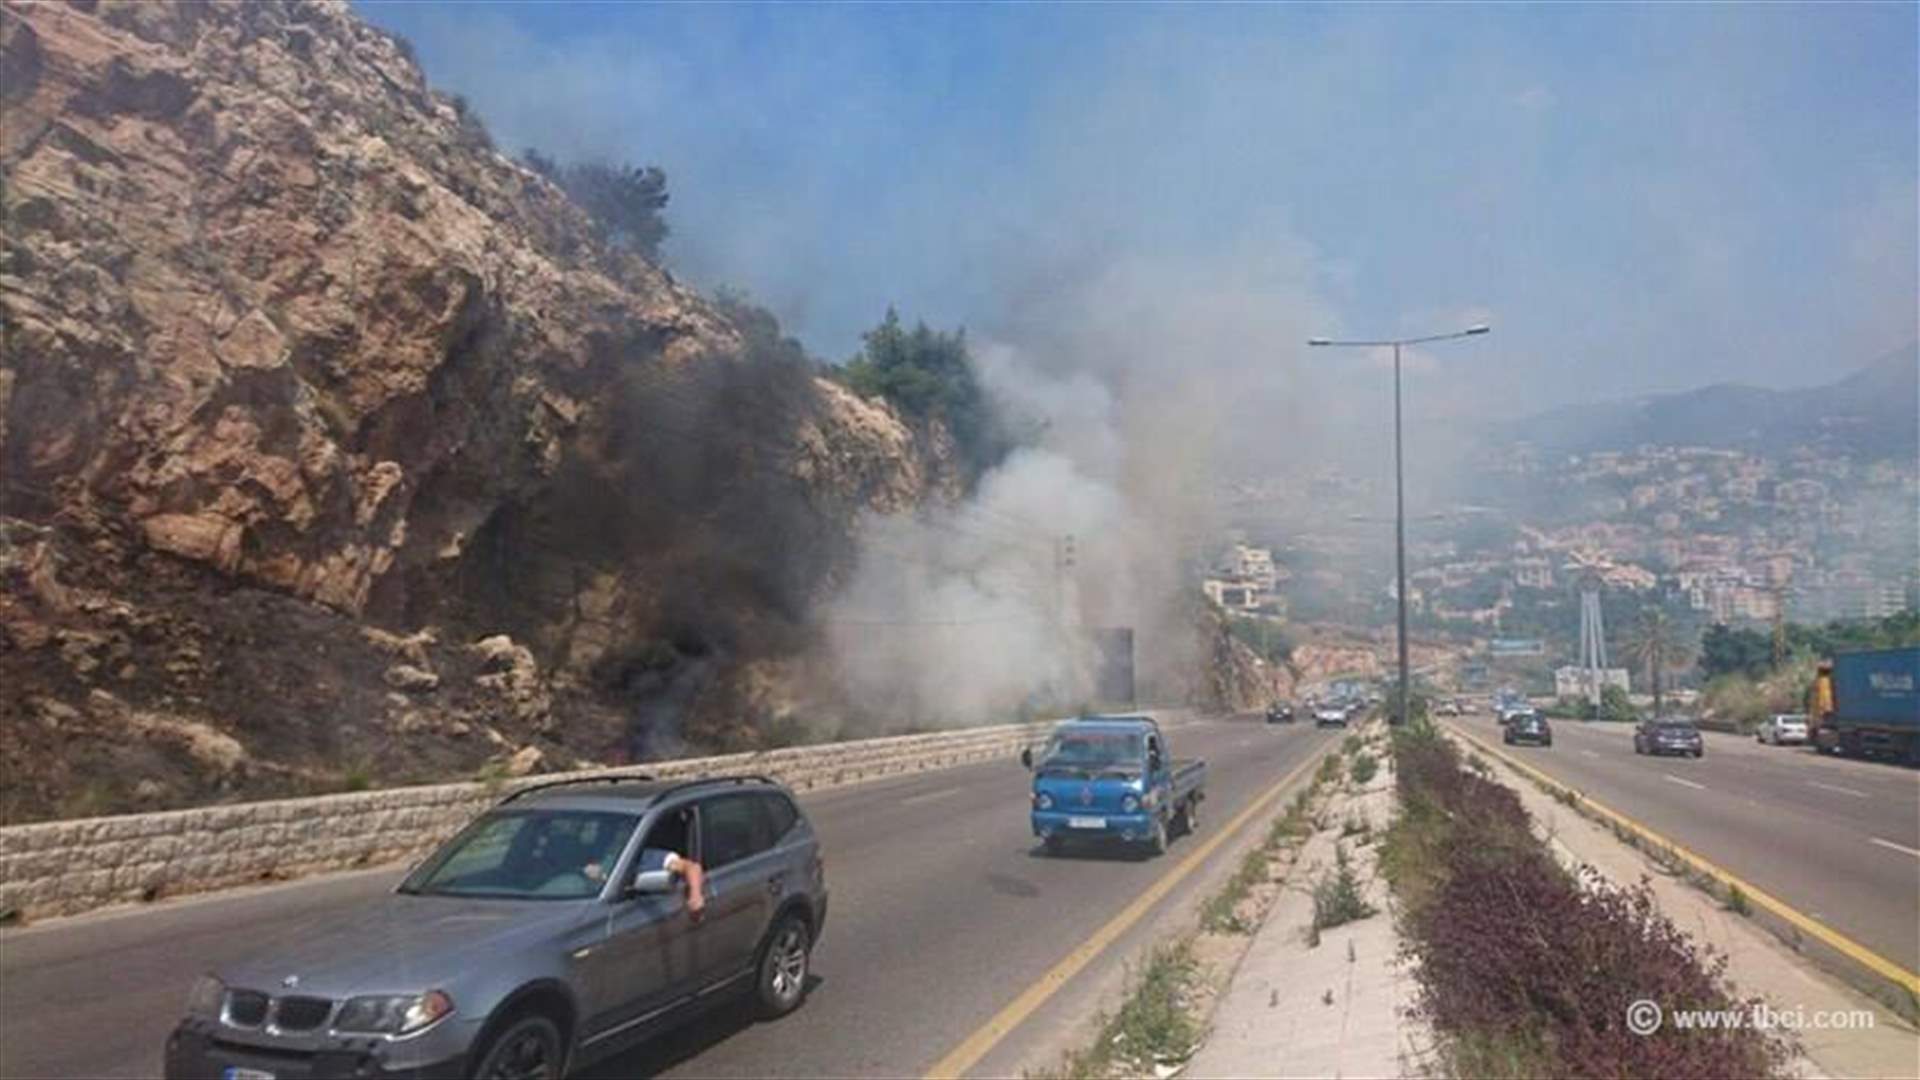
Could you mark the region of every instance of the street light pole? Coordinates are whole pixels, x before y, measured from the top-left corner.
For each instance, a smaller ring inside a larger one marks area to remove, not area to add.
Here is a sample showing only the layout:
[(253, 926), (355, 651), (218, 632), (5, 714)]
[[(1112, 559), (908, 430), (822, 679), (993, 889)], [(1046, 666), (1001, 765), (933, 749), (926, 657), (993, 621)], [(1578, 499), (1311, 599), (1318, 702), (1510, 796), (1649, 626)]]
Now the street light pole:
[(1396, 508), (1395, 523), (1398, 690), (1395, 723), (1402, 726), (1408, 722), (1410, 707), (1410, 677), (1405, 536), (1404, 471), (1401, 379), (1403, 346), (1447, 340), (1488, 333), (1491, 328), (1483, 323), (1457, 332), (1406, 339), (1368, 341), (1310, 338), (1308, 346), (1391, 347), (1393, 351), (1394, 386), (1394, 436)]
[(1401, 367), (1401, 344), (1394, 343), (1394, 405), (1396, 508), (1396, 534), (1398, 681), (1399, 688), (1396, 723), (1403, 726), (1408, 722), (1410, 706), (1410, 685), (1408, 631), (1408, 605), (1405, 548), (1404, 470), (1403, 463)]

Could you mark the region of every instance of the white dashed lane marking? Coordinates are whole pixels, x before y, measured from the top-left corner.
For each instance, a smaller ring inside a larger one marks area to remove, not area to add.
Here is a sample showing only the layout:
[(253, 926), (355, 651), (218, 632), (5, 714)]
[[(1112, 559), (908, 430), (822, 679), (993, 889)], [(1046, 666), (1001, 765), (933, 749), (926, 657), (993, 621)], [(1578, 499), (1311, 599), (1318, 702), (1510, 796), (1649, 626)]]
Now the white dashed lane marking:
[(1824, 783), (1816, 781), (1808, 781), (1809, 786), (1861, 798), (1870, 797), (1865, 793), (1849, 788)]
[(1870, 842), (1877, 845), (1909, 854), (1920, 859), (1920, 851), (1910, 847), (1876, 837), (1870, 837)]

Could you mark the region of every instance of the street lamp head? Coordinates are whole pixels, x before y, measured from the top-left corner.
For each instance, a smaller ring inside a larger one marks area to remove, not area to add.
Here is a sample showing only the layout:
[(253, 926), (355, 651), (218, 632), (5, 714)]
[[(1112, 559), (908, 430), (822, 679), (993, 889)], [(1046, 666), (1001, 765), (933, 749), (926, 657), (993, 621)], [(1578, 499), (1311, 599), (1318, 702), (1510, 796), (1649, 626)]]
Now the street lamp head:
[(1486, 324), (1476, 324), (1466, 329), (1464, 333), (1468, 335), (1475, 335), (1490, 333), (1490, 326)]

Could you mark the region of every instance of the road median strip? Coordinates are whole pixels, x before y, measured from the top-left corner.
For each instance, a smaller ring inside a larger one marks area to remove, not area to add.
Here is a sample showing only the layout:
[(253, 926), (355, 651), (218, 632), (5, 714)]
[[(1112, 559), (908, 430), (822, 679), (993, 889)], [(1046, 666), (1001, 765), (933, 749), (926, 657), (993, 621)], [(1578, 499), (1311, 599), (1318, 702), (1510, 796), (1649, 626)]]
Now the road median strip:
[(1705, 950), (1656, 904), (1652, 884), (1614, 885), (1588, 865), (1563, 863), (1521, 794), (1525, 786), (1497, 777), (1487, 761), (1460, 748), (1478, 740), (1443, 738), (1440, 729), (1423, 724), (1396, 733), (1394, 744), (1400, 812), (1388, 835), (1381, 862), (1398, 903), (1399, 925), (1417, 962), (1415, 1016), (1430, 1023), (1439, 1041), (1439, 1075), (1514, 1078), (1552, 1075), (1789, 1077), (1798, 1073), (1794, 1041), (1774, 1031), (1739, 1027), (1690, 1029), (1682, 1024), (1660, 1025), (1658, 1013), (1730, 1015), (1758, 1004), (1738, 997), (1724, 977), (1726, 959)]
[(1494, 747), (1456, 725), (1447, 724), (1447, 731), (1530, 779), (1580, 811), (1634, 835), (1647, 844), (1700, 873), (1723, 882), (1728, 890), (1738, 889), (1748, 903), (1762, 909), (1913, 996), (1920, 999), (1920, 976), (1801, 911), (1775, 896), (1621, 812), (1582, 793), (1569, 784)]

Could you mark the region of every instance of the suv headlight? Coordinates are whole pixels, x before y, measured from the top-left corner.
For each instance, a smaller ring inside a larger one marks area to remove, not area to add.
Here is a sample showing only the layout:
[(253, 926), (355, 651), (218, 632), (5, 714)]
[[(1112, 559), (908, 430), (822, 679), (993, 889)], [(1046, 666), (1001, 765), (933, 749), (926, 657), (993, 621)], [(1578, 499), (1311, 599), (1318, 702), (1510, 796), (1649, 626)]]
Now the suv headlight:
[(197, 978), (189, 992), (187, 1003), (187, 1012), (193, 1016), (208, 1018), (218, 1018), (222, 1007), (226, 989), (225, 985), (216, 977), (209, 974)]
[(350, 998), (342, 1005), (332, 1028), (339, 1032), (403, 1035), (422, 1030), (453, 1012), (455, 1008), (450, 997), (442, 991), (434, 990), (422, 994), (400, 995), (373, 995)]
[(1037, 809), (1044, 810), (1052, 809), (1053, 803), (1053, 799), (1048, 793), (1037, 793), (1034, 797), (1034, 804)]

